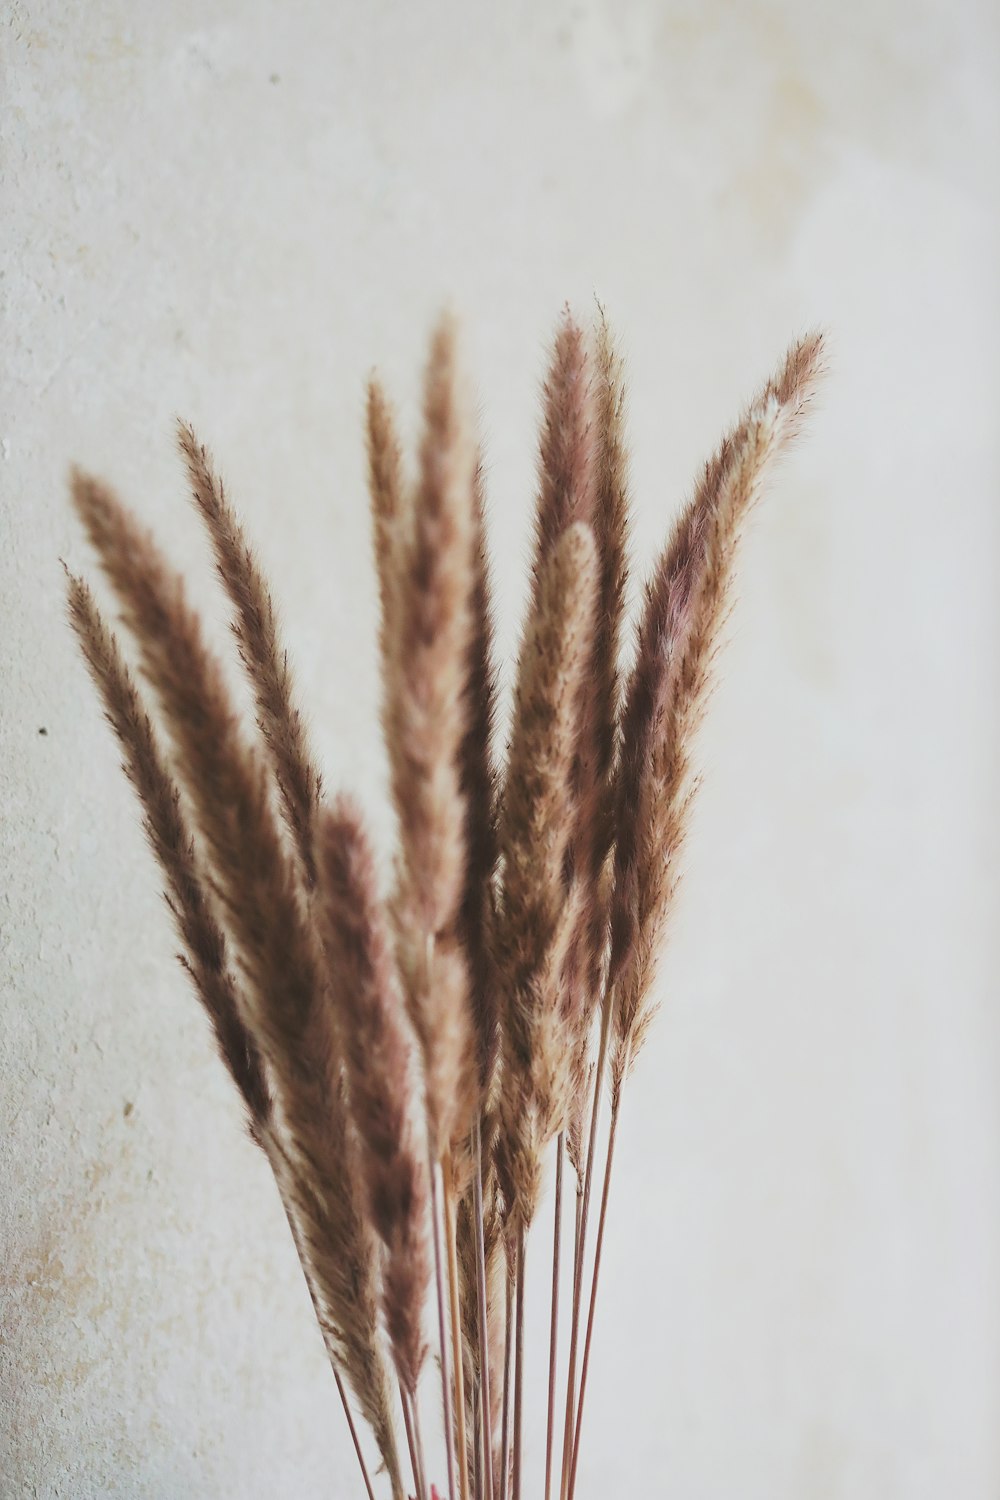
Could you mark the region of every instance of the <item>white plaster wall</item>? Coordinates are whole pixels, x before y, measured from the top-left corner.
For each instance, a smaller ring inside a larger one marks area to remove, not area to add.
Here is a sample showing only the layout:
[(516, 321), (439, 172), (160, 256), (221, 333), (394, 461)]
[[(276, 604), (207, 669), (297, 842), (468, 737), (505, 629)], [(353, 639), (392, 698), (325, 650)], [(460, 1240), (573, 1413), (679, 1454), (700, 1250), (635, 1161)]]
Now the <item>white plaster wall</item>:
[[(667, 1495), (692, 1500), (994, 1500), (1000, 1490), (1000, 1005), (997, 982), (998, 527), (1000, 15), (990, 0), (446, 4), (253, 0), (14, 1), (4, 6), (0, 448), (0, 871), (0, 1490), (4, 1497), (313, 1497), (357, 1494), (352, 1457), (277, 1202), (183, 982), (131, 799), (63, 619), (61, 559), (88, 563), (64, 496), (71, 459), (108, 474), (168, 541), (222, 621), (171, 445), (173, 413), (188, 414), (214, 447), (271, 573), (329, 782), (356, 786), (387, 840), (359, 416), (365, 372), (376, 362), (413, 417), (426, 332), (445, 299), (461, 312), (487, 430), (502, 641), (515, 638), (531, 499), (535, 408), (546, 339), (562, 301), (605, 300), (631, 358), (637, 556), (646, 562), (720, 428), (796, 330), (829, 327), (833, 365), (821, 411), (751, 530), (731, 646), (702, 747), (706, 775), (663, 989), (664, 1011), (627, 1103), (583, 1469), (584, 1496)], [(533, 1416), (527, 1433), (534, 1476), (543, 1432)], [(535, 1344), (544, 1341), (539, 1246)]]

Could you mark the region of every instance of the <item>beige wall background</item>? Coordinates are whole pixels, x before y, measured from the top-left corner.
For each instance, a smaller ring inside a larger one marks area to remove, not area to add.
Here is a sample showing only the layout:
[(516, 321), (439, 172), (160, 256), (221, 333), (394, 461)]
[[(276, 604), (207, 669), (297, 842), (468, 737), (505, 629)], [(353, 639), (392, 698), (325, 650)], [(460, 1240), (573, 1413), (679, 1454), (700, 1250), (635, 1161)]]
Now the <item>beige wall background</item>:
[[(170, 545), (222, 633), (223, 618), (171, 444), (174, 413), (189, 415), (212, 446), (269, 568), (327, 779), (361, 793), (389, 859), (385, 772), (377, 734), (374, 616), (360, 421), (364, 376), (376, 363), (414, 426), (426, 334), (446, 300), (460, 312), (486, 430), (501, 643), (516, 644), (532, 498), (536, 407), (547, 339), (562, 303), (605, 302), (630, 360), (637, 580), (723, 426), (796, 331), (827, 327), (832, 366), (819, 412), (750, 529), (730, 643), (701, 750), (705, 778), (662, 987), (663, 1013), (627, 1101), (583, 1467), (584, 1496), (664, 1495), (693, 1500), (994, 1500), (1000, 1490), (1000, 996), (997, 991), (998, 518), (1000, 361), (1000, 14), (988, 0), (414, 4), (196, 0), (14, 3), (3, 14), (2, 398), (0, 408), (2, 983), (0, 1040), (0, 1492), (5, 1497), (313, 1497), (357, 1494), (353, 1459), (277, 1200), (184, 983), (130, 795), (64, 621), (61, 559), (91, 565), (65, 501), (71, 459), (108, 474)], [(542, 1412), (543, 1231), (536, 1250), (534, 1412)], [(528, 1460), (536, 1477), (544, 1431), (531, 1416)]]

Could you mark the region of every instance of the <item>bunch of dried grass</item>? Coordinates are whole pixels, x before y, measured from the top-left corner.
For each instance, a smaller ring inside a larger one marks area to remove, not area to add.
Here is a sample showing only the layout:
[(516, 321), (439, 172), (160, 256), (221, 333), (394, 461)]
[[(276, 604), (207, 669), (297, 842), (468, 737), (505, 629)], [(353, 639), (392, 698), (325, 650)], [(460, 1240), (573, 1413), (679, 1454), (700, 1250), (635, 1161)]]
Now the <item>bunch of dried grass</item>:
[[(396, 1427), (401, 1413), (418, 1500), (431, 1500), (417, 1405), (433, 1303), (450, 1500), (522, 1496), (525, 1249), (550, 1152), (556, 1169), (544, 1495), (573, 1500), (609, 1193), (623, 1090), (652, 1021), (655, 966), (672, 906), (693, 791), (692, 750), (730, 597), (739, 534), (771, 464), (798, 429), (818, 378), (823, 345), (816, 335), (798, 342), (708, 462), (647, 583), (630, 671), (622, 671), (629, 512), (622, 366), (602, 313), (590, 334), (567, 311), (559, 322), (544, 391), (532, 578), (506, 756), (495, 755), (496, 689), (481, 457), (448, 319), (431, 340), (417, 480), (407, 483), (392, 407), (376, 382), (369, 385), (366, 438), (382, 625), (383, 717), (399, 833), (394, 890), (383, 896), (362, 813), (348, 796), (324, 797), (264, 576), (204, 449), (184, 424), (178, 441), (232, 613), (232, 627), (256, 707), (257, 735), (249, 737), (180, 580), (146, 532), (103, 482), (75, 473), (71, 493), (137, 652), (140, 687), (85, 582), (69, 577), (69, 613), (140, 803), (190, 977), (246, 1109), (249, 1131), (272, 1165), (341, 1395), (368, 1496), (376, 1493), (346, 1388), (370, 1427), (394, 1500), (406, 1493)], [(577, 1180), (561, 1469), (555, 1476), (558, 1324), (564, 1160)], [(595, 1249), (588, 1262), (587, 1237), (605, 1087), (611, 1103)]]

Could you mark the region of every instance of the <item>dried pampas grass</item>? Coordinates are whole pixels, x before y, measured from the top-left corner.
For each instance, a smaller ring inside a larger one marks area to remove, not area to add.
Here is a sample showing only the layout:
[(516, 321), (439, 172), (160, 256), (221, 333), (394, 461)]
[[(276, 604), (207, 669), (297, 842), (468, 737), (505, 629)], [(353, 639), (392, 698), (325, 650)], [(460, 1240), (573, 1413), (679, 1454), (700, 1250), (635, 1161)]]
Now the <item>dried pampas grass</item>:
[[(347, 794), (327, 798), (306, 734), (267, 581), (205, 449), (184, 423), (178, 436), (194, 502), (208, 535), (257, 718), (248, 730), (183, 585), (151, 536), (102, 481), (74, 473), (71, 498), (110, 585), (140, 668), (138, 682), (86, 582), (68, 576), (68, 612), (139, 802), (189, 975), (246, 1112), (249, 1133), (270, 1161), (339, 1389), (366, 1492), (432, 1499), (418, 1399), (430, 1345), (439, 1371), (448, 1500), (520, 1500), (527, 1486), (523, 1450), (526, 1250), (549, 1157), (555, 1168), (544, 1496), (574, 1500), (599, 1282), (622, 1097), (655, 1012), (655, 971), (673, 904), (694, 789), (694, 746), (730, 601), (739, 537), (773, 463), (799, 430), (821, 371), (822, 341), (813, 335), (796, 344), (710, 458), (649, 577), (635, 627), (634, 660), (622, 671), (630, 509), (623, 367), (602, 310), (590, 331), (566, 311), (558, 322), (543, 393), (533, 560), (506, 753), (498, 755), (496, 672), (482, 458), (450, 319), (435, 329), (425, 375), (422, 435), (414, 477), (407, 475), (393, 407), (377, 380), (369, 382), (365, 424), (380, 624), (384, 727), (398, 831), (394, 881), (384, 893), (362, 811)], [(557, 1432), (560, 1284), (569, 1276), (569, 1325), (561, 1435)], [(594, 1251), (587, 1250), (606, 1088), (611, 1098)], [(577, 1190), (572, 1254), (562, 1247), (562, 1201), (567, 1161)], [(380, 1463), (376, 1472), (354, 1420), (354, 1406), (370, 1428)], [(410, 1480), (405, 1483), (397, 1427), (402, 1418)]]

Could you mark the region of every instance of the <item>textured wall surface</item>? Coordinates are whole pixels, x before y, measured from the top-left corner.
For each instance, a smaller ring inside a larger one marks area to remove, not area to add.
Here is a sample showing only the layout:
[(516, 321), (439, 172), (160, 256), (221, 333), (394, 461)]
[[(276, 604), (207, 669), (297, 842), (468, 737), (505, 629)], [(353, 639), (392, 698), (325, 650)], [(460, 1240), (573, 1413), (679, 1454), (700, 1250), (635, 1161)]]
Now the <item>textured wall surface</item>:
[[(1000, 1004), (997, 981), (998, 519), (1000, 368), (1000, 14), (989, 0), (470, 4), (153, 0), (13, 3), (3, 8), (0, 408), (0, 1493), (6, 1497), (314, 1498), (358, 1493), (351, 1453), (278, 1203), (185, 987), (131, 798), (63, 618), (61, 561), (89, 564), (65, 497), (71, 459), (108, 474), (163, 537), (224, 629), (170, 435), (174, 413), (189, 415), (213, 447), (270, 571), (328, 782), (358, 789), (388, 850), (374, 667), (375, 611), (359, 422), (365, 373), (376, 363), (415, 424), (418, 375), (430, 321), (445, 300), (459, 311), (484, 413), (503, 646), (516, 642), (532, 495), (536, 404), (547, 338), (562, 302), (605, 301), (631, 361), (636, 557), (647, 561), (724, 424), (794, 332), (820, 322), (831, 331), (831, 371), (821, 408), (750, 531), (728, 655), (700, 751), (706, 775), (662, 989), (665, 1008), (626, 1105), (581, 1495), (673, 1495), (689, 1500), (994, 1500), (1000, 1490)], [(541, 1391), (544, 1252), (538, 1242), (532, 1388)], [(542, 1423), (531, 1415), (528, 1460), (537, 1475)]]

